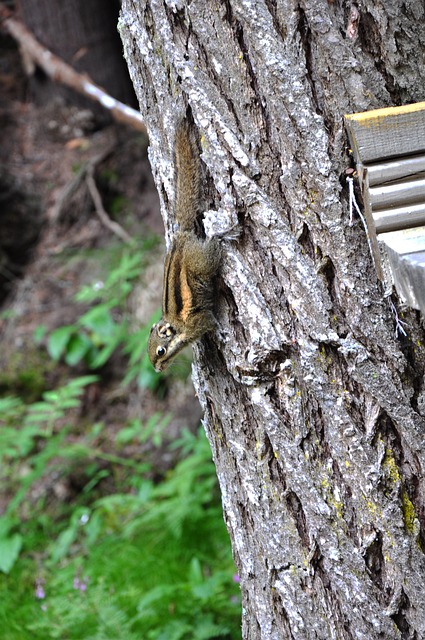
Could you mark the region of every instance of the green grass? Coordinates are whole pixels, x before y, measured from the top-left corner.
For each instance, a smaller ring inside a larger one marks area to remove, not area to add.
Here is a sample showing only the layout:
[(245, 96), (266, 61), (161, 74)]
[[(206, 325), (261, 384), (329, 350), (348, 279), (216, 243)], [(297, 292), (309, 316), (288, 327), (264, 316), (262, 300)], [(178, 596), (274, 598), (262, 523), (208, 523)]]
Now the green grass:
[(58, 520), (41, 510), (19, 528), (24, 543), (20, 556), (9, 574), (0, 575), (0, 622), (3, 640), (49, 639), (53, 638), (83, 640), (181, 639), (240, 638), (240, 602), (238, 585), (233, 580), (234, 570), (227, 533), (222, 518), (213, 467), (206, 438), (201, 430), (196, 437), (185, 434), (192, 450), (161, 483), (154, 485), (148, 480), (140, 480), (138, 494), (114, 494), (97, 500), (91, 505), (63, 509)]
[[(135, 447), (149, 441), (152, 447), (163, 448), (162, 434), (171, 416), (158, 413), (141, 420), (129, 420), (114, 436), (114, 443), (102, 448), (104, 423), (91, 424), (87, 418), (81, 419), (83, 395), (91, 383), (102, 384), (102, 367), (116, 350), (128, 355), (126, 382), (133, 380), (157, 394), (161, 392), (161, 381), (146, 358), (146, 342), (150, 327), (141, 327), (136, 333), (130, 334), (124, 309), (145, 258), (150, 244), (123, 250), (100, 287), (85, 286), (77, 299), (90, 307), (74, 324), (59, 328), (45, 338), (50, 359), (42, 352), (50, 371), (60, 361), (69, 365), (69, 380), (54, 389), (46, 390), (42, 368), (19, 385), (12, 371), (0, 383), (0, 472), (2, 511), (0, 518), (0, 635), (2, 640), (188, 640), (239, 639), (241, 610), (239, 588), (234, 579), (235, 572), (228, 535), (224, 525), (216, 476), (208, 442), (201, 428), (195, 436), (186, 431), (174, 445), (180, 452), (179, 463), (155, 484), (150, 478), (158, 476), (148, 460), (123, 456), (124, 447), (130, 443)], [(74, 473), (81, 483), (75, 494), (65, 493), (63, 498), (55, 489)], [(34, 349), (39, 349), (46, 333), (44, 327), (34, 335)], [(87, 372), (96, 371), (96, 375), (75, 375), (75, 364)]]

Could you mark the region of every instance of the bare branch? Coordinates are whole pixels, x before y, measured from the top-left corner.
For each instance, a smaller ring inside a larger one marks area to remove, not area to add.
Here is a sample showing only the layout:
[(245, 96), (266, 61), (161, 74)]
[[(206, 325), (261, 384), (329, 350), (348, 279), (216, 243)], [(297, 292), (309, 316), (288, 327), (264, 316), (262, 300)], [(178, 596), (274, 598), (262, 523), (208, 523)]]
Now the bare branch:
[(3, 29), (18, 42), (25, 55), (31, 59), (38, 66), (55, 82), (59, 82), (88, 97), (108, 110), (116, 121), (126, 124), (139, 131), (146, 133), (146, 127), (139, 112), (113, 98), (100, 87), (91, 81), (88, 75), (78, 73), (69, 65), (38, 42), (31, 32), (19, 21), (13, 17), (11, 13), (4, 4), (0, 2), (0, 18)]
[(101, 197), (94, 178), (94, 166), (90, 165), (87, 170), (86, 177), (86, 182), (98, 216), (104, 225), (119, 237), (125, 242), (130, 244), (134, 241), (129, 234), (117, 223), (111, 219), (105, 210), (103, 204)]
[(56, 222), (59, 218), (63, 209), (67, 206), (71, 197), (77, 192), (81, 185), (85, 182), (95, 208), (97, 214), (103, 224), (123, 241), (129, 244), (134, 242), (133, 238), (116, 222), (110, 218), (103, 205), (101, 195), (95, 181), (95, 168), (102, 162), (112, 153), (114, 146), (110, 144), (107, 148), (101, 151), (82, 166), (75, 177), (66, 185), (52, 210), (50, 217), (52, 222)]

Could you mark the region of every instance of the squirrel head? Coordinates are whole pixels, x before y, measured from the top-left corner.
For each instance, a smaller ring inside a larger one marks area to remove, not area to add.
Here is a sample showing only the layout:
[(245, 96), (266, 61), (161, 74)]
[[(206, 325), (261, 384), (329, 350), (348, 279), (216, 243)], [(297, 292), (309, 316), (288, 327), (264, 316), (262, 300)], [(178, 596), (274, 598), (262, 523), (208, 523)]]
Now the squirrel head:
[(182, 350), (188, 342), (185, 333), (178, 334), (176, 330), (170, 323), (161, 320), (152, 326), (150, 333), (148, 345), (148, 354), (151, 362), (157, 372), (160, 372), (167, 368), (174, 356)]

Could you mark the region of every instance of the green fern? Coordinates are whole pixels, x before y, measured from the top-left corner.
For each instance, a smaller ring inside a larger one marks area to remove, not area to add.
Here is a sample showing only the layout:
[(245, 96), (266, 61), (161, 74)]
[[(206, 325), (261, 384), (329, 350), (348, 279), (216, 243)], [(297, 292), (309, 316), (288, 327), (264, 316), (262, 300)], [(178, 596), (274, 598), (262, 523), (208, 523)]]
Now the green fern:
[[(134, 420), (122, 425), (115, 436), (115, 451), (102, 447), (104, 424), (84, 424), (85, 437), (76, 439), (73, 424), (80, 411), (83, 393), (99, 377), (82, 375), (55, 389), (37, 393), (37, 401), (27, 405), (19, 396), (0, 397), (0, 478), (10, 498), (0, 522), (0, 626), (3, 640), (207, 640), (215, 638), (240, 639), (240, 600), (238, 586), (233, 580), (234, 569), (209, 445), (202, 429), (195, 435), (186, 430), (173, 446), (180, 451), (180, 462), (157, 483), (151, 480), (156, 474), (147, 461), (123, 456), (124, 447), (148, 442), (163, 447), (162, 436), (170, 417), (157, 414), (144, 421)], [(62, 359), (72, 367), (85, 361), (87, 368), (98, 369), (118, 350), (129, 357), (124, 383), (136, 379), (141, 385), (155, 390), (162, 384), (149, 363), (145, 351), (150, 324), (131, 335), (128, 330), (125, 305), (146, 256), (150, 240), (138, 251), (133, 247), (120, 252), (106, 279), (82, 289), (77, 300), (91, 307), (72, 324), (59, 328), (48, 337), (47, 347), (55, 363)], [(52, 499), (39, 488), (58, 485), (74, 469), (84, 481), (73, 501)], [(112, 493), (99, 498), (99, 488), (106, 479), (113, 487)], [(44, 340), (45, 328), (34, 334), (39, 343)]]

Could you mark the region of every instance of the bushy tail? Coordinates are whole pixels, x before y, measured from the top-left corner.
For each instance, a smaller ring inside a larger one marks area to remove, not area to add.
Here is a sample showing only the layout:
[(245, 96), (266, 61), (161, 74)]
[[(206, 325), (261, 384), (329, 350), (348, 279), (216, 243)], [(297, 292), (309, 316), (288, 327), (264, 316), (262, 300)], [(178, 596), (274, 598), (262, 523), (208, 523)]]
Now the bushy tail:
[(193, 231), (196, 218), (199, 212), (200, 186), (200, 169), (199, 152), (194, 137), (187, 120), (182, 120), (178, 125), (176, 130), (175, 147), (176, 183), (175, 216), (181, 231)]

